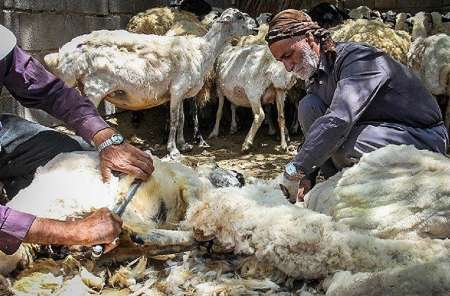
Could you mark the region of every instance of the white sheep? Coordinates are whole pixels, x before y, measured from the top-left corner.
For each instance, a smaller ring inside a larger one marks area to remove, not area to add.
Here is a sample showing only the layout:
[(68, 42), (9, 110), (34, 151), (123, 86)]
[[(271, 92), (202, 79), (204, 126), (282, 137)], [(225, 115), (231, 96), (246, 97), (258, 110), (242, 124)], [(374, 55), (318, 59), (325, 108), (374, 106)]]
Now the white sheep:
[(344, 22), (345, 23), (331, 29), (333, 40), (339, 42), (362, 42), (382, 50), (401, 63), (406, 64), (407, 62), (407, 54), (411, 44), (411, 37), (407, 32), (394, 30), (387, 25), (377, 20), (371, 20), (360, 19), (356, 20), (348, 20)]
[(79, 84), (82, 91), (96, 106), (104, 99), (124, 109), (136, 110), (154, 107), (170, 101), (170, 133), (167, 147), (172, 157), (180, 155), (175, 143), (175, 138), (178, 133), (177, 144), (183, 148), (187, 148), (183, 133), (184, 113), (180, 112), (183, 100), (196, 95), (203, 87), (206, 74), (210, 71), (217, 56), (228, 42), (234, 37), (250, 34), (254, 28), (250, 23), (249, 18), (237, 10), (230, 8), (225, 11), (204, 37), (181, 36), (173, 37), (135, 34), (124, 31), (97, 31), (90, 34), (79, 36), (61, 48), (58, 54), (47, 55), (45, 59), (48, 66), (59, 76), (71, 86)]
[[(427, 37), (418, 37), (413, 43), (408, 53), (408, 65), (412, 71), (416, 73), (421, 79), (427, 89), (435, 96), (442, 95), (447, 97), (450, 96), (450, 36), (445, 34), (438, 34)], [(447, 104), (447, 109), (444, 114), (446, 129), (450, 129), (450, 104)], [(416, 21), (413, 25), (416, 26)]]
[[(81, 216), (94, 210), (105, 207), (113, 209), (126, 194), (133, 179), (129, 176), (123, 178), (113, 177), (109, 183), (103, 183), (100, 176), (98, 152), (73, 152), (58, 155), (43, 167), (39, 168), (31, 185), (21, 191), (6, 205), (12, 208), (46, 218), (65, 220), (69, 217)], [(200, 199), (205, 191), (212, 185), (206, 178), (200, 178), (189, 168), (179, 163), (171, 162), (164, 162), (153, 156), (153, 162), (155, 170), (150, 179), (141, 185), (125, 212), (123, 218), (125, 227), (143, 236), (149, 231), (156, 228), (163, 229), (176, 229), (178, 222), (182, 220), (188, 204), (195, 199)], [(19, 261), (29, 261), (27, 245), (23, 245), (13, 256), (6, 256), (0, 252), (0, 273), (6, 274), (15, 268)]]
[[(264, 111), (261, 105), (275, 102), (278, 110), (278, 120), (280, 128), (281, 142), (282, 149), (287, 149), (285, 134), (284, 103), (286, 92), (297, 82), (294, 74), (286, 71), (283, 64), (275, 60), (269, 50), (268, 45), (251, 45), (247, 46), (228, 47), (221, 53), (216, 62), (217, 90), (219, 101), (215, 126), (209, 137), (217, 137), (219, 133), (220, 122), (222, 115), (222, 110), (224, 102), (224, 95), (233, 105), (244, 107), (251, 108), (254, 116), (252, 125), (242, 146), (242, 151), (248, 151), (253, 143), (254, 138), (265, 117)], [(232, 126), (232, 131), (236, 130), (236, 126)], [(233, 117), (235, 123), (235, 110)]]

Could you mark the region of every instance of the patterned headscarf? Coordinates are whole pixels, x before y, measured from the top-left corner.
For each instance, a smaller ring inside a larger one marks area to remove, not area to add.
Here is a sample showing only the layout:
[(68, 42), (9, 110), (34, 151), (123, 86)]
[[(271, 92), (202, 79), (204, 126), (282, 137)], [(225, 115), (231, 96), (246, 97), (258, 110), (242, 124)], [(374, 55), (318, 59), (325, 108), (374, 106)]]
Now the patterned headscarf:
[(296, 36), (304, 36), (311, 34), (319, 40), (321, 49), (326, 55), (331, 57), (334, 61), (336, 55), (335, 48), (335, 43), (332, 39), (329, 31), (321, 27), (315, 22), (305, 12), (293, 9), (288, 9), (279, 13), (273, 18), (269, 24), (269, 31), (266, 37), (269, 46), (278, 41)]

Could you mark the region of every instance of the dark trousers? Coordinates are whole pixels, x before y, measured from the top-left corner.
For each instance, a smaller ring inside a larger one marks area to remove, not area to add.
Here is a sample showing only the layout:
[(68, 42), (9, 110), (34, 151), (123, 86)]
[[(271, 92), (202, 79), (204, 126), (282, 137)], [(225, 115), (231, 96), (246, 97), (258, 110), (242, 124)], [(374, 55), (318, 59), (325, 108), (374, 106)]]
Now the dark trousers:
[(1, 114), (0, 119), (2, 126), (0, 130), (0, 180), (4, 185), (8, 199), (12, 198), (22, 189), (28, 186), (32, 181), (37, 168), (44, 165), (58, 154), (65, 152), (84, 150), (85, 145), (81, 143), (82, 139), (77, 139), (51, 129), (9, 114)]
[[(358, 123), (353, 127), (342, 146), (320, 167), (322, 174), (325, 178), (332, 176), (339, 171), (358, 162), (362, 155), (391, 144), (398, 145), (414, 145), (417, 149), (430, 151), (445, 154), (449, 140), (447, 131), (443, 123), (433, 127), (427, 128), (416, 128), (393, 123), (375, 122), (367, 122), (365, 123)], [(315, 120), (324, 115), (328, 108), (318, 96), (310, 94), (302, 99), (299, 103), (298, 112), (298, 119), (304, 135), (307, 135), (310, 128)]]

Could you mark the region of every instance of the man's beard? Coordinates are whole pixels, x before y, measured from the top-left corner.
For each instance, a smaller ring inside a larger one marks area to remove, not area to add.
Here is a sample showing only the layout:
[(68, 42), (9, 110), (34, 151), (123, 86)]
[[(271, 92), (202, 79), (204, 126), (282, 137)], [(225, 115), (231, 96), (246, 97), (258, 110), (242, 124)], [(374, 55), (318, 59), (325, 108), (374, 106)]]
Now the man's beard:
[(294, 69), (294, 73), (301, 79), (305, 81), (307, 81), (314, 73), (317, 70), (319, 62), (319, 56), (308, 46), (305, 50), (304, 56), (301, 62), (302, 63), (297, 64)]

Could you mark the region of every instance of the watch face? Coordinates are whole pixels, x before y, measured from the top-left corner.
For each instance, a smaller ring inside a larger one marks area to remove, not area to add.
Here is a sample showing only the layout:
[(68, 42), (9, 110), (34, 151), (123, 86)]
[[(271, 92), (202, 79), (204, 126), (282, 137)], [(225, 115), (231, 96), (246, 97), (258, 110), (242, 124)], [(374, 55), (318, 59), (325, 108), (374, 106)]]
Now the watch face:
[(115, 145), (123, 143), (124, 139), (122, 135), (118, 134), (115, 134), (111, 136), (111, 140)]
[(289, 163), (285, 168), (285, 172), (290, 176), (292, 176), (296, 174), (297, 172), (297, 170), (293, 163)]

